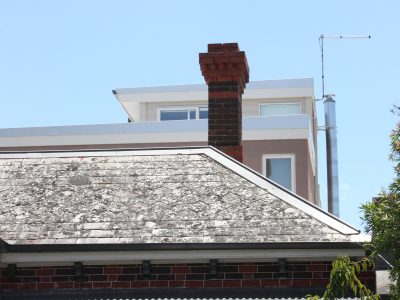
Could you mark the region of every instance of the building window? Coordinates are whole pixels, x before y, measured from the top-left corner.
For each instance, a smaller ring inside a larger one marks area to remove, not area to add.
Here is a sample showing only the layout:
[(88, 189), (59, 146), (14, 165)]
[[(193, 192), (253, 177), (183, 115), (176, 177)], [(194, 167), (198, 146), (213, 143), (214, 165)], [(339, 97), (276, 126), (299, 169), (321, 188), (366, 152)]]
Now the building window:
[(208, 119), (208, 107), (199, 107), (198, 111), (199, 117), (199, 119)]
[(263, 156), (263, 175), (282, 186), (291, 191), (295, 193), (295, 156), (292, 154), (267, 154)]
[(282, 115), (286, 115), (301, 114), (301, 104), (300, 102), (297, 102), (293, 103), (276, 103), (260, 104), (260, 116), (265, 116)]
[(198, 107), (167, 107), (159, 108), (158, 111), (159, 121), (180, 120), (208, 119), (208, 107), (204, 106), (200, 106)]

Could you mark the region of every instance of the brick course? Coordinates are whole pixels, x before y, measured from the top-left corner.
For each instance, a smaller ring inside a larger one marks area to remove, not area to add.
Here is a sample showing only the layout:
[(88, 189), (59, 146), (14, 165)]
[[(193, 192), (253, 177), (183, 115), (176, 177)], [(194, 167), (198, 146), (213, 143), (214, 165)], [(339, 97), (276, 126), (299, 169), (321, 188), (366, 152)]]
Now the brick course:
[[(317, 262), (288, 262), (286, 272), (280, 274), (277, 262), (241, 263), (218, 264), (218, 276), (210, 276), (208, 264), (173, 264), (151, 265), (151, 273), (148, 277), (142, 273), (141, 265), (83, 265), (83, 281), (79, 281), (75, 276), (73, 267), (18, 267), (16, 278), (8, 278), (6, 268), (0, 268), (0, 290), (29, 290), (52, 289), (71, 289), (86, 288), (91, 289), (112, 288), (116, 289), (129, 288), (135, 289), (140, 288), (245, 288), (287, 287), (291, 288), (324, 287), (329, 281), (329, 272), (324, 270), (331, 269), (331, 261)], [(373, 271), (360, 273), (361, 281), (371, 288), (375, 289), (375, 275)]]

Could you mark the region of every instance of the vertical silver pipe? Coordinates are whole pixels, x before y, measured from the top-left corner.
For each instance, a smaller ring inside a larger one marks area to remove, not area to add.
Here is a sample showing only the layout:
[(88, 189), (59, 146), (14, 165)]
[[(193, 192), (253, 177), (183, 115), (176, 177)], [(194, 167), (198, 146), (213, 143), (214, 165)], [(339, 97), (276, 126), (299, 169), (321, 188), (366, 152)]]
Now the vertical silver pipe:
[(328, 196), (328, 211), (338, 217), (339, 217), (339, 193), (338, 170), (337, 138), (335, 104), (334, 95), (326, 95), (324, 99), (325, 122), (326, 140), (327, 164), (327, 174)]

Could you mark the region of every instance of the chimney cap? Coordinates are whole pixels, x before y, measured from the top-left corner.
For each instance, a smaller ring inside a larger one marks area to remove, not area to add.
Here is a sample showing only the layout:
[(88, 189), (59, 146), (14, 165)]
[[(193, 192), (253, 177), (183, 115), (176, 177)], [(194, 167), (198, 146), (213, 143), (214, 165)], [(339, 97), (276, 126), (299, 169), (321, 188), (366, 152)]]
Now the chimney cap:
[(249, 69), (246, 56), (244, 51), (240, 51), (239, 47), (237, 43), (217, 43), (213, 44), (208, 44), (208, 53), (199, 53), (199, 61), (201, 70), (207, 84), (222, 82), (237, 82), (241, 87), (242, 93), (249, 80)]
[(240, 51), (238, 44), (239, 43), (214, 43), (212, 44), (208, 44), (208, 52), (236, 52)]

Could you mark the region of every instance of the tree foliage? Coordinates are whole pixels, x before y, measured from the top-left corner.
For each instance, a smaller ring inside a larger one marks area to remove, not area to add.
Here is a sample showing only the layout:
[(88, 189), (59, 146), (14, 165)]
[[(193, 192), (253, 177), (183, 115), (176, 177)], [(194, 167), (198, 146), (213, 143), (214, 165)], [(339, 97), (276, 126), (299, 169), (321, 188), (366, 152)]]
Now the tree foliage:
[[(390, 276), (392, 281), (391, 292), (392, 299), (400, 299), (400, 212), (400, 121), (393, 130), (390, 136), (391, 148), (391, 152), (389, 158), (394, 164), (394, 168), (396, 177), (386, 190), (383, 190), (374, 201), (367, 203), (362, 206), (366, 231), (372, 235), (371, 246), (373, 256), (380, 252), (392, 252), (394, 255), (393, 265), (390, 272)], [(400, 107), (396, 106), (392, 111), (400, 116)]]
[[(400, 299), (400, 122), (398, 122), (390, 136), (391, 151), (388, 158), (394, 163), (395, 178), (386, 190), (384, 190), (372, 201), (362, 205), (363, 216), (366, 232), (372, 235), (371, 243), (365, 246), (371, 253), (370, 257), (366, 258), (359, 262), (353, 262), (347, 257), (338, 257), (333, 263), (333, 268), (330, 275), (330, 281), (322, 297), (316, 296), (307, 296), (307, 299), (312, 300), (320, 299), (327, 300), (335, 299), (347, 295), (350, 290), (354, 295), (366, 300), (375, 299), (379, 299), (379, 295), (375, 295), (370, 291), (358, 280), (357, 275), (361, 270), (366, 270), (379, 253), (386, 252), (392, 252), (394, 256), (394, 260), (390, 272), (390, 277), (392, 282), (391, 289), (391, 299)], [(400, 117), (400, 106), (394, 106), (392, 112)]]
[(307, 295), (306, 300), (316, 300), (320, 299), (327, 300), (331, 300), (347, 296), (352, 293), (355, 296), (360, 296), (361, 299), (366, 300), (375, 300), (380, 299), (380, 296), (375, 294), (371, 291), (358, 279), (357, 274), (374, 267), (373, 261), (366, 257), (360, 261), (351, 261), (348, 256), (339, 256), (333, 261), (330, 276), (330, 281), (322, 297)]

